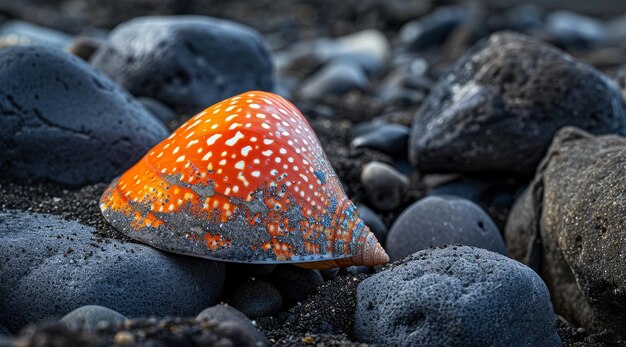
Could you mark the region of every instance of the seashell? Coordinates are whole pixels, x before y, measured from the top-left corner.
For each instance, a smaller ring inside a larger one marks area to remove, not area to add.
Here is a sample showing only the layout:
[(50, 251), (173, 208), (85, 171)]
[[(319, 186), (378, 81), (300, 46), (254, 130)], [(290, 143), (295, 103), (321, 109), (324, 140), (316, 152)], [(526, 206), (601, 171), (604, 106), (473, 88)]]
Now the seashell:
[(389, 258), (373, 234), (359, 217), (356, 207), (346, 196), (311, 127), (297, 108), (282, 97), (268, 92), (252, 91), (219, 102), (194, 116), (153, 149), (135, 165), (111, 183), (102, 196), (100, 208), (107, 221), (129, 237), (165, 251), (224, 261), (250, 263), (297, 263), (302, 267), (325, 268), (340, 266), (386, 264)]

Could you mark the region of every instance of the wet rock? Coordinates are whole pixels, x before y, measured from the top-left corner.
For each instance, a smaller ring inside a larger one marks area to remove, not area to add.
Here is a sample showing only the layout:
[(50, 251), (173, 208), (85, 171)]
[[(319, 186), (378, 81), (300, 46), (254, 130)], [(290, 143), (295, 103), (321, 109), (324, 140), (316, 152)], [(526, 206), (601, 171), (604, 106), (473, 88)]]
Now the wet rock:
[(148, 96), (165, 103), (173, 108), (195, 113), (225, 98), (250, 90), (273, 90), (273, 66), (270, 54), (260, 35), (251, 28), (229, 21), (200, 16), (165, 16), (163, 17), (140, 17), (121, 24), (112, 31), (107, 44), (97, 51), (92, 60), (92, 64), (137, 96)]
[(361, 173), (361, 180), (369, 202), (374, 208), (383, 211), (387, 211), (395, 209), (403, 203), (406, 197), (409, 185), (409, 179), (387, 164), (380, 162), (369, 162), (363, 166)]
[(339, 60), (329, 63), (309, 78), (303, 82), (300, 88), (300, 93), (303, 98), (318, 99), (328, 95), (341, 94), (354, 89), (362, 89), (366, 87), (368, 83), (368, 79), (364, 72), (360, 67), (343, 60)]
[(626, 159), (626, 138), (612, 135), (594, 136), (575, 128), (567, 127), (558, 132), (531, 185), (514, 205), (506, 227), (506, 237), (511, 256), (536, 268), (545, 279), (550, 289), (556, 312), (564, 317), (575, 326), (581, 326), (590, 331), (601, 331), (608, 328), (624, 336), (626, 322), (623, 309), (626, 305), (626, 254), (623, 250), (623, 243), (626, 236), (626, 205), (622, 203), (626, 190), (626, 183), (623, 178), (624, 166)]
[(353, 334), (358, 341), (387, 345), (440, 345), (453, 346), (476, 345), (560, 346), (561, 342), (555, 328), (556, 322), (547, 288), (538, 275), (531, 269), (502, 255), (477, 248), (462, 246), (448, 246), (420, 251), (407, 258), (403, 262), (371, 276), (360, 283), (357, 289), (357, 303), (354, 318)]
[(350, 146), (354, 148), (371, 148), (396, 157), (406, 153), (406, 152), (410, 129), (408, 127), (398, 124), (373, 124), (369, 131), (363, 132), (353, 138), (350, 143)]
[(0, 175), (24, 181), (45, 180), (68, 185), (81, 186), (89, 183), (110, 181), (137, 161), (152, 147), (167, 136), (167, 130), (151, 115), (125, 92), (104, 76), (79, 59), (65, 52), (41, 46), (17, 46), (0, 50), (0, 153)]
[(619, 94), (607, 78), (590, 66), (578, 62), (559, 50), (526, 36), (510, 33), (497, 33), (475, 45), (454, 67), (450, 72), (441, 77), (415, 116), (409, 146), (409, 157), (422, 171), (437, 172), (504, 172), (529, 175), (533, 173), (557, 130), (566, 125), (575, 125), (597, 134), (624, 132), (624, 115)]
[[(257, 330), (257, 329), (245, 315), (233, 307), (226, 305), (222, 305), (220, 304), (206, 309), (197, 315), (196, 321), (205, 321), (228, 322), (231, 330), (238, 331), (245, 339), (254, 341), (257, 346), (268, 346), (269, 343), (263, 334)], [(237, 326), (239, 329), (232, 329), (232, 326)]]
[(554, 38), (560, 44), (564, 46), (575, 47), (585, 47), (600, 44), (607, 40), (608, 34), (607, 29), (601, 21), (566, 10), (558, 10), (548, 14), (546, 18), (546, 29)]
[(102, 306), (94, 305), (86, 305), (78, 308), (67, 314), (59, 321), (72, 329), (94, 329), (109, 324), (119, 323), (124, 321), (128, 318), (118, 312)]
[(316, 293), (319, 286), (323, 284), (324, 280), (319, 271), (300, 268), (293, 266), (280, 266), (273, 272), (269, 281), (278, 288), (282, 296), (285, 309), (291, 308), (299, 302), (304, 302), (310, 296)]
[(156, 315), (163, 316), (170, 315), (189, 316), (216, 302), (220, 294), (224, 277), (223, 264), (197, 258), (172, 255), (144, 245), (96, 238), (94, 229), (71, 221), (62, 220), (56, 217), (25, 212), (0, 212), (0, 252), (4, 266), (0, 270), (0, 312), (0, 324), (5, 325), (14, 332), (27, 324), (61, 316), (83, 305), (99, 305), (108, 307), (128, 317)]
[(71, 36), (53, 29), (18, 20), (12, 20), (7, 22), (6, 22), (0, 26), (0, 45), (5, 45), (9, 46), (16, 45), (43, 45), (51, 48), (64, 49), (69, 46), (72, 40)]
[(382, 221), (378, 214), (372, 210), (368, 207), (362, 204), (356, 204), (357, 208), (359, 212), (360, 217), (368, 227), (374, 234), (379, 242), (384, 245), (386, 238), (388, 230), (384, 223)]
[(254, 318), (265, 316), (270, 316), (278, 312), (282, 305), (282, 297), (279, 291), (271, 284), (262, 280), (253, 280), (245, 283), (236, 290), (231, 301), (232, 305), (246, 315), (247, 317)]
[(459, 244), (481, 248), (505, 255), (507, 254), (506, 247), (497, 227), (491, 219), (479, 206), (468, 200), (452, 196), (435, 196), (422, 199), (408, 207), (396, 220), (391, 228), (387, 237), (385, 249), (390, 257), (391, 261), (400, 260), (413, 253), (434, 246), (446, 244)]
[(469, 18), (467, 10), (459, 6), (449, 6), (445, 7), (439, 7), (430, 14), (421, 18), (408, 22), (400, 29), (399, 36), (401, 42), (407, 46), (409, 50), (418, 51), (438, 45), (442, 44), (453, 30), (455, 28)]

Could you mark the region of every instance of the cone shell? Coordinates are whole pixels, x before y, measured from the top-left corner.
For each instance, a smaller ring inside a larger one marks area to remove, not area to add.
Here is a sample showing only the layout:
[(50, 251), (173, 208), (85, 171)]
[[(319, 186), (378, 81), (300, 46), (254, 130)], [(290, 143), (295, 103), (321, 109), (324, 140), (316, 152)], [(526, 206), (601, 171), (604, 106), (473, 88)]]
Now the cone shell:
[(339, 266), (385, 264), (389, 258), (374, 236), (359, 217), (357, 209), (345, 194), (316, 137), (305, 118), (296, 107), (281, 97), (272, 93), (253, 91), (227, 99), (212, 106), (190, 119), (108, 187), (101, 198), (101, 211), (109, 223), (130, 237), (165, 251), (225, 261), (256, 263), (301, 263), (305, 267), (324, 268)]

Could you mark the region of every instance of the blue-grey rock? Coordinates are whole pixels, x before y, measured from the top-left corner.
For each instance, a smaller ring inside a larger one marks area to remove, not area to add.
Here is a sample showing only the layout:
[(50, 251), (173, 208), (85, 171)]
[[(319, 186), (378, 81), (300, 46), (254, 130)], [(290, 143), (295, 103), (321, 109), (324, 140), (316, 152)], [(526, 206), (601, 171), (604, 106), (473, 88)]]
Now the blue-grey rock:
[(420, 251), (412, 255), (399, 264), (395, 264), (361, 282), (357, 289), (357, 303), (354, 315), (353, 335), (358, 341), (391, 346), (562, 346), (561, 340), (555, 329), (556, 321), (546, 286), (534, 271), (522, 264), (499, 254), (477, 248), (462, 246), (447, 246)]
[(166, 124), (176, 118), (176, 114), (166, 105), (162, 103), (155, 99), (148, 97), (140, 97), (136, 99), (153, 115), (163, 123)]
[(287, 50), (278, 53), (276, 58), (278, 70), (290, 65), (295, 61), (307, 57), (313, 57), (323, 63), (327, 63), (331, 61), (342, 61), (346, 63), (360, 68), (369, 76), (373, 75), (383, 67), (390, 53), (390, 43), (383, 33), (374, 29), (368, 29), (337, 38), (321, 38), (309, 41), (301, 42), (293, 45)]
[(279, 266), (272, 274), (269, 280), (281, 293), (283, 300), (283, 304), (285, 309), (291, 308), (299, 302), (303, 302), (311, 295), (315, 294), (319, 286), (323, 284), (324, 280), (319, 271), (315, 270), (305, 269), (293, 266)]
[(540, 28), (544, 26), (546, 13), (544, 8), (538, 5), (530, 3), (523, 3), (513, 7), (504, 13), (503, 18), (505, 21), (504, 28), (517, 31), (528, 31), (535, 28)]
[(274, 83), (274, 70), (271, 55), (260, 34), (251, 28), (234, 22), (201, 16), (165, 16), (163, 17), (140, 17), (121, 24), (111, 32), (108, 42), (99, 49), (92, 58), (92, 64), (137, 96), (148, 96), (163, 102), (176, 110), (180, 109), (190, 112), (197, 112), (221, 100), (249, 90), (272, 90)]
[(358, 136), (353, 137), (349, 145), (354, 148), (371, 148), (393, 156), (400, 156), (406, 153), (410, 130), (408, 127), (400, 124), (375, 124), (368, 131), (360, 133)]
[(378, 214), (371, 209), (365, 205), (361, 204), (356, 204), (360, 217), (368, 227), (374, 234), (379, 242), (383, 245), (386, 239), (388, 229), (382, 221)]
[(18, 20), (9, 20), (0, 26), (0, 42), (4, 45), (41, 45), (59, 49), (65, 49), (71, 44), (72, 38), (71, 36), (62, 32), (49, 28), (22, 21)]
[(329, 95), (343, 94), (348, 91), (356, 89), (362, 89), (366, 87), (369, 81), (363, 70), (358, 66), (347, 61), (341, 60), (337, 60), (329, 63), (322, 68), (303, 82), (300, 88), (300, 93), (303, 98), (308, 99), (317, 99)]
[(480, 207), (471, 201), (453, 196), (434, 196), (422, 199), (409, 206), (396, 220), (388, 233), (385, 248), (391, 261), (400, 260), (413, 253), (434, 246), (446, 244), (459, 244), (481, 248), (506, 255), (507, 251), (504, 241), (493, 221)]
[(96, 305), (86, 305), (78, 308), (67, 314), (58, 321), (73, 329), (77, 330), (82, 329), (93, 329), (110, 324), (114, 324), (122, 322), (128, 318), (118, 312), (102, 306)]
[(168, 135), (165, 127), (124, 91), (80, 59), (62, 51), (41, 46), (15, 46), (0, 50), (0, 175), (24, 181), (45, 180), (68, 185), (79, 186), (91, 183), (109, 181), (124, 171), (138, 160), (151, 148)]
[(371, 206), (378, 210), (385, 211), (393, 210), (398, 207), (405, 201), (409, 186), (409, 179), (387, 164), (375, 161), (364, 164), (360, 178), (362, 183), (368, 200)]
[(206, 309), (198, 314), (195, 319), (198, 321), (213, 321), (222, 324), (229, 323), (230, 327), (235, 324), (238, 327), (237, 332), (244, 338), (254, 342), (254, 344), (260, 347), (265, 346), (269, 346), (269, 342), (266, 338), (253, 324), (245, 315), (233, 307), (231, 306), (219, 304)]
[(192, 316), (205, 307), (215, 304), (219, 297), (224, 279), (224, 264), (203, 259), (181, 256), (163, 252), (142, 244), (100, 239), (94, 235), (94, 229), (72, 221), (65, 221), (53, 216), (21, 212), (0, 212), (0, 293), (0, 324), (5, 325), (14, 333), (26, 324), (59, 317), (83, 305), (99, 305), (111, 308), (130, 318), (154, 315), (163, 316)]
[(279, 291), (271, 284), (263, 280), (253, 280), (245, 283), (236, 289), (231, 301), (232, 306), (236, 308), (248, 317), (252, 319), (265, 316), (270, 316), (278, 312), (282, 306), (282, 297)]
[(409, 144), (409, 158), (422, 172), (501, 172), (531, 175), (546, 151), (556, 131), (567, 125), (574, 125), (596, 134), (609, 133), (624, 133), (626, 123), (619, 93), (611, 82), (601, 73), (590, 66), (579, 62), (560, 50), (527, 36), (506, 32), (495, 34), (478, 43), (461, 58), (449, 73), (443, 75), (429, 94), (414, 118)]
[(451, 32), (455, 28), (469, 19), (469, 12), (464, 8), (460, 6), (447, 6), (438, 8), (431, 13), (421, 18), (408, 22), (400, 29), (399, 36), (400, 42), (406, 45), (410, 51), (417, 51), (432, 47), (443, 43)]
[(565, 46), (580, 47), (585, 47), (600, 44), (606, 41), (608, 37), (608, 31), (604, 24), (599, 20), (566, 10), (558, 10), (549, 13), (546, 18), (546, 29), (558, 43)]

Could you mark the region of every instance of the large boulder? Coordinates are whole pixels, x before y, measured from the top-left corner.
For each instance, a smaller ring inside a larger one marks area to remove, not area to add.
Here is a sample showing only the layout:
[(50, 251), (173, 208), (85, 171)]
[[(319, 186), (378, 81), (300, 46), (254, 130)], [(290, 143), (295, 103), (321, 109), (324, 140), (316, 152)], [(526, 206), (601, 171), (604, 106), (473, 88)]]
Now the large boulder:
[(165, 127), (140, 105), (125, 91), (114, 84), (106, 77), (78, 58), (59, 50), (41, 46), (16, 47), (0, 49), (0, 176), (24, 181), (43, 180), (74, 186), (82, 186), (90, 183), (110, 181), (137, 161), (152, 147), (168, 135)]
[(269, 50), (258, 32), (246, 26), (230, 21), (201, 16), (164, 16), (162, 17), (140, 17), (121, 24), (112, 31), (106, 44), (101, 47), (92, 58), (92, 64), (137, 96), (148, 96), (167, 104), (175, 109), (195, 113), (219, 101), (243, 92), (256, 89), (269, 91), (273, 88), (274, 76), (273, 62)]
[(541, 273), (550, 289), (556, 312), (563, 316), (573, 324), (595, 332), (609, 328), (626, 336), (626, 215), (626, 182), (623, 177), (626, 167), (626, 138), (613, 135), (595, 136), (575, 128), (568, 127), (558, 132), (531, 185), (515, 204), (508, 219), (505, 234), (511, 256), (532, 266)]
[(224, 266), (220, 263), (202, 259), (169, 254), (141, 244), (99, 239), (93, 234), (94, 229), (72, 221), (65, 221), (53, 216), (21, 212), (0, 212), (0, 313), (0, 325), (4, 325), (14, 332), (27, 324), (46, 319), (58, 318), (83, 305), (101, 305), (117, 311), (127, 317), (168, 316), (174, 315), (191, 316), (217, 302), (223, 285), (224, 277)]
[(422, 171), (439, 172), (503, 172), (528, 175), (532, 174), (548, 147), (554, 134), (561, 128), (568, 125), (576, 126), (596, 134), (623, 133), (626, 125), (619, 92), (605, 76), (590, 66), (577, 61), (567, 54), (536, 39), (518, 34), (504, 32), (495, 34), (475, 45), (456, 64), (451, 71), (440, 78), (415, 116), (409, 146), (410, 158)]
[(556, 321), (546, 286), (534, 271), (520, 263), (497, 253), (466, 246), (445, 246), (421, 251), (362, 281), (357, 288), (357, 303), (354, 318), (354, 335), (359, 341), (391, 346), (561, 346), (561, 341), (556, 331)]

